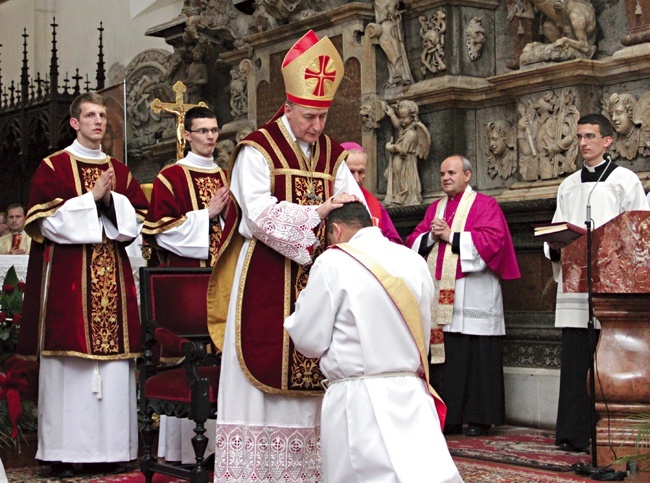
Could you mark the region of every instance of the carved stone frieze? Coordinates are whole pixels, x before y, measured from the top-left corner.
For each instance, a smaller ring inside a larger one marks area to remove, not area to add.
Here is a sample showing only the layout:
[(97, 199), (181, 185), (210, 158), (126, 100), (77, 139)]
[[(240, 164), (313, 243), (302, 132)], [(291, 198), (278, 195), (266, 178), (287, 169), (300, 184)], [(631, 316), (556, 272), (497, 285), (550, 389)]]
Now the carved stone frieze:
[(387, 58), (388, 62), (389, 78), (385, 87), (407, 86), (413, 84), (413, 79), (408, 62), (404, 38), (402, 20), (398, 0), (374, 0), (375, 22), (368, 25), (365, 31), (367, 36), (380, 46)]
[[(633, 120), (634, 109), (637, 103), (637, 99), (634, 95), (626, 93), (614, 93), (608, 98), (601, 99), (602, 109), (602, 114), (606, 116), (612, 124), (615, 131), (614, 142), (609, 151), (613, 159), (620, 157), (630, 160), (634, 159), (638, 156), (641, 123), (635, 124)], [(650, 113), (645, 113), (646, 119)], [(638, 117), (642, 118), (645, 116), (641, 115)]]
[(545, 93), (537, 99), (519, 103), (518, 108), (520, 117), (517, 136), (519, 151), (519, 172), (523, 180), (531, 181), (539, 179), (554, 179), (563, 174), (573, 173), (576, 169), (576, 162), (578, 154), (578, 143), (574, 142), (577, 132), (577, 122), (580, 115), (574, 103), (575, 96), (570, 89), (563, 89), (558, 96), (552, 90)]
[(650, 156), (650, 90), (641, 96), (641, 97), (637, 102), (634, 108), (632, 121), (636, 125), (640, 125), (641, 129), (639, 143), (639, 154), (646, 156)]
[(471, 61), (474, 61), (480, 58), (484, 44), (486, 40), (484, 27), (482, 25), (482, 18), (478, 17), (472, 17), (468, 23), (465, 32), (465, 44), (468, 56)]
[(151, 110), (149, 106), (152, 100), (157, 97), (165, 101), (171, 100), (170, 94), (171, 88), (166, 82), (166, 76), (170, 54), (163, 50), (153, 49), (142, 52), (131, 61), (126, 69), (126, 100), (127, 124), (130, 140), (129, 147), (136, 147), (144, 143), (156, 143), (152, 135), (156, 132), (159, 138), (175, 136), (175, 127), (172, 119), (162, 118)]
[(422, 75), (425, 76), (428, 72), (435, 73), (446, 70), (446, 65), (444, 61), (444, 51), (446, 24), (446, 15), (441, 9), (438, 12), (428, 17), (422, 15), (418, 18), (421, 26), (420, 31), (420, 36), (422, 40), (422, 48), (421, 59), (422, 65), (420, 69)]
[(249, 72), (252, 67), (252, 61), (245, 59), (240, 62), (238, 66), (231, 69), (230, 73), (231, 77), (230, 90), (230, 99), (231, 115), (235, 118), (245, 116), (248, 112), (248, 102), (247, 85), (248, 87), (247, 77)]
[(488, 122), (485, 126), (485, 133), (487, 140), (487, 144), (486, 155), (488, 163), (487, 174), (492, 177), (498, 176), (506, 180), (516, 173), (517, 169), (516, 130), (509, 122), (502, 120)]
[(595, 9), (589, 0), (530, 0), (533, 5), (540, 13), (543, 19), (542, 28), (543, 34), (549, 43), (532, 42), (525, 47), (520, 58), (520, 65), (528, 65), (541, 62), (558, 62), (583, 58), (592, 58), (597, 49), (596, 44), (597, 23)]

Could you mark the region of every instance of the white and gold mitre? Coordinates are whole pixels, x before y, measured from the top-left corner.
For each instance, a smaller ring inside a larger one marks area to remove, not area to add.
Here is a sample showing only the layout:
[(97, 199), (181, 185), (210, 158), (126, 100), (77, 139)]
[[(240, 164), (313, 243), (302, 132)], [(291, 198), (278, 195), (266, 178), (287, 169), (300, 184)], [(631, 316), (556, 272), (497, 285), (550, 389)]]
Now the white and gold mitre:
[(282, 66), (282, 73), (284, 81), (287, 100), (306, 107), (315, 108), (329, 108), (344, 74), (344, 64), (338, 52), (328, 37), (319, 40), (315, 32), (311, 30), (296, 42), (285, 56)]

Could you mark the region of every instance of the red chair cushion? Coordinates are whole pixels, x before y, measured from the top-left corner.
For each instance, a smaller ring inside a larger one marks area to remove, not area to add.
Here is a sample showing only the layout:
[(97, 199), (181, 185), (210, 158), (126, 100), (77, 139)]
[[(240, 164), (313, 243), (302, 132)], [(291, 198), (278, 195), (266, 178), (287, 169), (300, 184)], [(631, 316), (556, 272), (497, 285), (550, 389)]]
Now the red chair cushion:
[[(147, 379), (144, 388), (146, 398), (191, 403), (191, 389), (187, 381), (186, 373), (184, 368), (180, 368), (158, 374)], [(211, 403), (217, 404), (217, 397), (219, 382), (220, 366), (205, 366), (197, 368), (200, 376), (207, 378), (210, 383), (209, 399)]]

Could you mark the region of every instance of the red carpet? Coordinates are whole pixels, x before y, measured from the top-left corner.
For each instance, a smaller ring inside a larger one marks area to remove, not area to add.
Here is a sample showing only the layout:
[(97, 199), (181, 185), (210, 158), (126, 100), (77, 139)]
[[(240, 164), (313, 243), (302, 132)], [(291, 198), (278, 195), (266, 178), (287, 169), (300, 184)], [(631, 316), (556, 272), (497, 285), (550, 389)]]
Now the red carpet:
[(574, 475), (556, 475), (544, 473), (535, 470), (510, 468), (491, 463), (484, 463), (473, 461), (462, 461), (455, 459), (458, 468), (461, 475), (466, 483), (542, 483), (585, 482), (584, 478), (574, 477)]
[(554, 444), (554, 435), (547, 432), (523, 428), (505, 427), (494, 428), (489, 436), (471, 438), (451, 436), (447, 437), (448, 446), (452, 456), (488, 461), (511, 465), (522, 466), (560, 472), (573, 471), (571, 465), (578, 462), (590, 463), (590, 455), (583, 453), (572, 453), (560, 451)]
[[(461, 475), (466, 483), (543, 483), (584, 482), (584, 479), (574, 478), (568, 475), (554, 475), (526, 469), (507, 468), (497, 464), (456, 460)], [(31, 467), (7, 470), (8, 482), (33, 482), (37, 483), (55, 481), (61, 481), (49, 477), (49, 469), (45, 467)], [(78, 482), (113, 483), (121, 482), (128, 483), (144, 483), (144, 478), (137, 469), (124, 474), (109, 476), (98, 476), (80, 475), (73, 478), (66, 478), (64, 482)], [(156, 474), (153, 479), (154, 483), (179, 483), (183, 481)]]

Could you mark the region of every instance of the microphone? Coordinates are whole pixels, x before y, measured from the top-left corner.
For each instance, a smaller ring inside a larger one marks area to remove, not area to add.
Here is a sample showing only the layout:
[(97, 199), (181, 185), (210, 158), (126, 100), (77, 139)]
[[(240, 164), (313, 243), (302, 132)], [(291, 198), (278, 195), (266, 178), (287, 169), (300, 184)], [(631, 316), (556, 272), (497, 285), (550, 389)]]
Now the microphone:
[(604, 175), (609, 167), (612, 161), (611, 155), (607, 152), (603, 155), (603, 159), (607, 161), (607, 165), (598, 178), (596, 182), (589, 193), (587, 200), (586, 213), (586, 219), (585, 223), (588, 228), (590, 227), (591, 219), (591, 205), (590, 203), (591, 197), (596, 187), (601, 180)]

